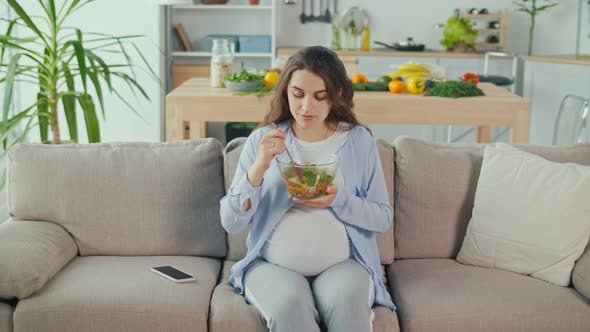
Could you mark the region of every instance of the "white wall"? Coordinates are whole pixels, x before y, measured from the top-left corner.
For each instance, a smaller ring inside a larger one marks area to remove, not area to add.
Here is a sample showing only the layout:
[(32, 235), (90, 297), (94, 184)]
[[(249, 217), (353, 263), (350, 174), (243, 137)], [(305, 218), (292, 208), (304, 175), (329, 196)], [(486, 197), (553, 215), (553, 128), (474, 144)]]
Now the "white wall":
[[(364, 1), (352, 0), (338, 0), (338, 9), (340, 14), (353, 5), (367, 9), (370, 19), (371, 39), (391, 43), (412, 36), (415, 41), (425, 43), (427, 48), (440, 50), (444, 48), (439, 43), (443, 33), (432, 26), (437, 23), (443, 23), (452, 15), (455, 8), (486, 8), (491, 11), (505, 8), (509, 10), (509, 31), (508, 48), (513, 52), (526, 53), (528, 43), (528, 16), (520, 12), (516, 12), (512, 0), (415, 0), (411, 1), (373, 0)], [(578, 0), (559, 0), (559, 5), (538, 16), (535, 33), (533, 54), (559, 54), (575, 52), (575, 39), (577, 28), (577, 16)], [(282, 46), (300, 46), (314, 44), (329, 46), (330, 40), (330, 29), (328, 24), (318, 23), (307, 23), (302, 25), (298, 22), (301, 11), (301, 0), (295, 5), (281, 5), (278, 9), (278, 44)], [(584, 48), (590, 52), (590, 40), (585, 38)], [(589, 15), (586, 10), (586, 23)], [(586, 30), (588, 35), (588, 24)]]
[[(159, 42), (158, 6), (151, 1), (139, 0), (100, 0), (89, 4), (78, 12), (69, 24), (80, 27), (83, 31), (104, 33), (115, 35), (144, 35), (145, 37), (135, 41), (136, 45), (150, 64), (151, 68), (158, 74), (160, 53)], [(128, 102), (136, 108), (146, 121), (143, 121), (128, 108), (115, 96), (105, 98), (106, 122), (102, 122), (101, 133), (104, 141), (160, 141), (159, 129), (160, 123), (160, 84), (152, 79), (148, 73), (137, 71), (138, 82), (145, 90), (151, 101), (147, 101), (142, 96), (135, 97), (124, 82), (117, 83), (114, 88), (118, 89)], [(134, 56), (132, 61), (145, 67), (139, 56)], [(114, 59), (121, 58), (105, 56), (105, 62), (111, 59), (111, 63), (116, 63)]]

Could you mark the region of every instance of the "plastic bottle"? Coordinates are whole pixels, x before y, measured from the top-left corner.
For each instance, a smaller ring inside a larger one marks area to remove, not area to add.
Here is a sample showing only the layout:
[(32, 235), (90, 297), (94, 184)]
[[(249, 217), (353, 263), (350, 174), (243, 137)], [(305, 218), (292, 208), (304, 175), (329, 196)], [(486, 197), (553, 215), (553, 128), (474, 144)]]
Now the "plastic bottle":
[(233, 55), (230, 49), (229, 41), (226, 39), (214, 39), (213, 41), (211, 61), (211, 68), (210, 72), (211, 76), (211, 86), (216, 88), (223, 87), (223, 81), (224, 77), (232, 73)]

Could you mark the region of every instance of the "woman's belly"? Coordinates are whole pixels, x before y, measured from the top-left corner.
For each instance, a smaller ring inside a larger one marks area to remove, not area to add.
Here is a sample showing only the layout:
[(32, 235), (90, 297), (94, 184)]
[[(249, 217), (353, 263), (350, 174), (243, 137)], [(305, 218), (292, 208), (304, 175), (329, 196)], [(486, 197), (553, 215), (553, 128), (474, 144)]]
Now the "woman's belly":
[(318, 209), (297, 204), (288, 211), (270, 235), (262, 250), (261, 254), (267, 261), (299, 273), (305, 276), (316, 276), (328, 268), (349, 258), (350, 254), (350, 246), (348, 236), (344, 225), (327, 209)]

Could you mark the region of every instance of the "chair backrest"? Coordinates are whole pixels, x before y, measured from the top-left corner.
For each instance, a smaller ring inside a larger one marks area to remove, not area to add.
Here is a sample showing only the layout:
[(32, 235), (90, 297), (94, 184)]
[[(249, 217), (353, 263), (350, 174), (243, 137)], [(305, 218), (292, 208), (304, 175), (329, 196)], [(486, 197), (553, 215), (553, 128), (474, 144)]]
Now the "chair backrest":
[(507, 78), (512, 84), (505, 84), (510, 86), (511, 92), (515, 92), (517, 72), (518, 68), (518, 55), (514, 54), (502, 52), (486, 52), (484, 55), (484, 63), (483, 76), (489, 76), (490, 61), (492, 57), (497, 58), (512, 58), (511, 76)]
[(586, 98), (574, 95), (568, 94), (561, 101), (556, 120), (553, 136), (553, 144), (571, 144), (583, 142), (582, 133), (588, 122), (589, 105), (590, 101)]

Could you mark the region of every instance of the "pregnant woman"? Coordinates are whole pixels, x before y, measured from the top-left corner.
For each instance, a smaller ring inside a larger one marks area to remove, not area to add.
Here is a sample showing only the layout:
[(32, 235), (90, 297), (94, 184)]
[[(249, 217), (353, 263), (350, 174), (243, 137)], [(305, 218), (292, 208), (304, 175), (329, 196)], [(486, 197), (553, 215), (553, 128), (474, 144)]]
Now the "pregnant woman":
[[(248, 224), (252, 225), (248, 239), (246, 257), (233, 266), (229, 280), (236, 292), (245, 296), (246, 300), (257, 308), (272, 332), (295, 331), (320, 331), (320, 324), (325, 325), (329, 331), (372, 331), (372, 305), (377, 304), (396, 309), (383, 283), (379, 254), (374, 235), (379, 232), (385, 232), (391, 225), (392, 213), (377, 147), (368, 129), (360, 125), (353, 112), (353, 88), (343, 65), (334, 52), (323, 47), (310, 47), (301, 50), (289, 59), (278, 83), (270, 111), (258, 128), (248, 138), (243, 149), (232, 185), (221, 202), (221, 222), (228, 233), (238, 233)], [(301, 199), (290, 195), (283, 184), (275, 157), (285, 153), (285, 148), (293, 153), (297, 162), (321, 163), (326, 156), (336, 154), (340, 161), (333, 184), (327, 187), (326, 195), (312, 199)]]

